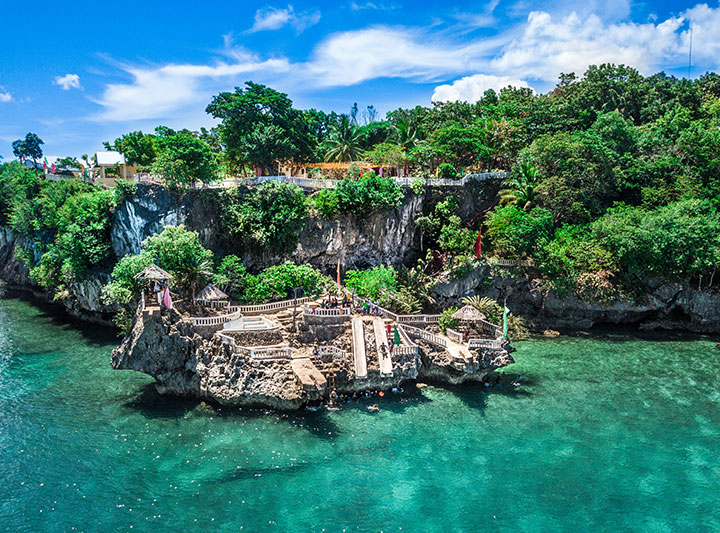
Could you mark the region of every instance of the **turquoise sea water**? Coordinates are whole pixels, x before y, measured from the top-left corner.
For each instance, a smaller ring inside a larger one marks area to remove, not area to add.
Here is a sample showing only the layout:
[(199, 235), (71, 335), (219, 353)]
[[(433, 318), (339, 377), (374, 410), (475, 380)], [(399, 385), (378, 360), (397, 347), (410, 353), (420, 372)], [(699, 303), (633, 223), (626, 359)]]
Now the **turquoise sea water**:
[[(364, 404), (352, 404), (335, 413), (278, 414), (221, 409), (193, 401), (159, 397), (145, 375), (110, 370), (109, 354), (116, 341), (108, 332), (76, 329), (23, 302), (0, 299), (0, 530), (17, 531), (240, 531), (381, 531), (476, 531), (486, 528), (505, 531), (720, 531), (720, 352), (710, 340), (675, 337), (651, 340), (615, 335), (531, 341), (518, 344), (517, 364), (506, 370), (502, 386), (423, 387), (380, 403), (382, 412), (368, 413)], [(520, 373), (527, 384), (516, 390), (509, 384)]]

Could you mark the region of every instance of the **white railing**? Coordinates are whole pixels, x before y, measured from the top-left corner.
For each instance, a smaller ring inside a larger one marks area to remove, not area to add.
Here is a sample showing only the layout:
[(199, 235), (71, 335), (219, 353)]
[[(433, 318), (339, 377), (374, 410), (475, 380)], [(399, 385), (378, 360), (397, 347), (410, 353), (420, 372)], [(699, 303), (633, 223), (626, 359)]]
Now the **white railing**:
[(234, 347), (236, 347), (236, 343), (235, 338), (231, 337), (228, 336), (218, 332), (219, 333), (216, 333), (223, 343), (229, 344), (233, 346)]
[(461, 343), (463, 342), (463, 334), (457, 331), (447, 327), (446, 332), (446, 336), (452, 340), (456, 342)]
[(204, 306), (209, 307), (216, 309), (221, 308), (226, 308), (230, 305), (228, 300), (216, 300), (196, 299), (197, 303)]
[(405, 325), (398, 326), (404, 329), (409, 335), (413, 335), (429, 342), (438, 346), (445, 348), (447, 347), (447, 342), (446, 338), (433, 334), (425, 330), (411, 326)]
[(499, 258), (491, 258), (490, 262), (500, 266), (508, 267), (523, 266), (534, 266), (534, 262), (530, 259), (522, 260), (520, 261), (511, 259)]
[(293, 307), (294, 304), (300, 305), (312, 300), (306, 296), (302, 298), (292, 299), (265, 304), (238, 306), (229, 306), (228, 309), (232, 311), (238, 311), (245, 314), (258, 313)]
[(472, 338), (468, 340), (467, 348), (470, 349), (484, 348), (499, 349), (502, 345), (502, 341), (497, 339), (486, 339)]
[(320, 346), (318, 349), (318, 356), (322, 356), (331, 355), (337, 358), (347, 358), (347, 352), (341, 349), (334, 346), (327, 346)]
[(345, 316), (351, 316), (351, 308), (329, 308), (325, 309), (318, 307), (313, 308), (308, 306), (303, 306), (303, 315), (320, 316), (330, 317)]
[(194, 317), (183, 319), (187, 322), (191, 322), (193, 326), (209, 326), (222, 324), (240, 318), (243, 314), (237, 310), (228, 314), (224, 315), (208, 317)]
[(413, 344), (411, 345), (399, 345), (394, 347), (393, 351), (393, 355), (418, 355), (418, 346)]
[(252, 347), (235, 345), (235, 352), (243, 353), (253, 359), (260, 360), (283, 359), (291, 359), (291, 350), (289, 347), (275, 346), (264, 346)]

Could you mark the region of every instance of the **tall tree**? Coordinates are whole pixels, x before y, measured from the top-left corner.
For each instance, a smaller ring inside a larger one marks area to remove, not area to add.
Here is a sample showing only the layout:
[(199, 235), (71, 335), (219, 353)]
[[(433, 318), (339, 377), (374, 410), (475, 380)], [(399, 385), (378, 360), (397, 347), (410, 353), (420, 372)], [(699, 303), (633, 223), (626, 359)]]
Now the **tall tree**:
[(39, 136), (33, 133), (27, 133), (25, 139), (18, 139), (12, 143), (13, 153), (16, 157), (21, 158), (23, 157), (32, 159), (35, 164), (37, 164), (37, 160), (43, 157), (43, 152), (40, 146), (45, 143), (39, 137)]
[[(153, 171), (161, 175), (168, 185), (177, 186), (194, 185), (197, 181), (210, 182), (215, 181), (218, 177), (218, 164), (211, 148), (205, 142), (195, 137), (190, 131), (184, 130), (180, 132), (157, 136), (155, 143), (159, 152), (152, 166)], [(157, 131), (163, 131), (159, 127)]]
[(361, 148), (360, 143), (360, 136), (358, 127), (353, 125), (347, 116), (343, 116), (339, 125), (333, 129), (329, 139), (326, 143), (327, 147), (325, 158), (328, 161), (332, 161), (343, 162), (356, 160), (360, 153)]
[(125, 157), (126, 162), (130, 165), (135, 165), (147, 167), (153, 163), (157, 155), (154, 143), (154, 136), (149, 134), (145, 134), (141, 131), (134, 131), (123, 135), (115, 140), (112, 144), (105, 142), (103, 144), (107, 150), (114, 150), (122, 153)]
[(245, 89), (236, 88), (234, 92), (224, 92), (214, 97), (205, 110), (213, 116), (221, 120), (218, 130), (222, 141), (226, 148), (226, 157), (230, 166), (234, 170), (242, 169), (248, 164), (254, 166), (259, 172), (274, 171), (278, 162), (307, 160), (312, 154), (314, 143), (305, 117), (301, 111), (294, 109), (288, 96), (263, 85), (247, 81)]

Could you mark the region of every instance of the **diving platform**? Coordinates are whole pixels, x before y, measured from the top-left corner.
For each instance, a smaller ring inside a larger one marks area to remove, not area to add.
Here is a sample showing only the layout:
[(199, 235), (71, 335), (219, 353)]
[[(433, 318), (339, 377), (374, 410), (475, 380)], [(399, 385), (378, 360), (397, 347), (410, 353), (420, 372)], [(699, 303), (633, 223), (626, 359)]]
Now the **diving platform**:
[(382, 377), (392, 376), (393, 372), (392, 367), (392, 362), (389, 349), (390, 345), (388, 341), (386, 328), (384, 320), (379, 317), (373, 317), (373, 328), (375, 337), (377, 354), (378, 354), (380, 373)]
[(367, 378), (367, 368), (366, 351), (363, 322), (361, 318), (352, 318), (352, 343), (355, 375), (359, 378)]

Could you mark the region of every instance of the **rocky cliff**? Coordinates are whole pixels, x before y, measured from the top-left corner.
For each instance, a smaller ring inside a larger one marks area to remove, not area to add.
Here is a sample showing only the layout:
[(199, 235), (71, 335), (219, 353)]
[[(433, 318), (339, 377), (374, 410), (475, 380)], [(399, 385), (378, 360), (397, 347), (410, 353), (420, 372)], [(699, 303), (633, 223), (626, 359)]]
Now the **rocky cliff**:
[(687, 285), (662, 283), (654, 280), (649, 281), (650, 290), (636, 302), (621, 298), (607, 303), (587, 302), (575, 296), (561, 297), (530, 269), (507, 268), (497, 269), (492, 273), (486, 263), (463, 278), (441, 282), (433, 289), (438, 301), (445, 305), (457, 305), (463, 297), (477, 294), (490, 297), (500, 302), (505, 301), (514, 313), (525, 318), (534, 329), (586, 329), (599, 325), (613, 325), (637, 327), (641, 329), (658, 329), (683, 330), (700, 333), (720, 333), (720, 294), (697, 290)]
[[(333, 355), (317, 357), (312, 355), (312, 346), (338, 346), (344, 350), (350, 350), (350, 323), (314, 326), (299, 319), (299, 330), (293, 333), (286, 329), (225, 334), (233, 335), (238, 345), (258, 346), (283, 342), (292, 349), (292, 358), (261, 359), (252, 357), (246, 348), (238, 349), (214, 334), (221, 326), (194, 327), (175, 310), (161, 312), (157, 309), (151, 311), (138, 311), (132, 331), (112, 353), (111, 366), (117, 370), (129, 369), (145, 373), (155, 378), (158, 391), (164, 394), (185, 395), (233, 406), (259, 406), (277, 409), (297, 409), (310, 402), (328, 398), (331, 389), (340, 394), (391, 389), (409, 381), (428, 379), (446, 383), (457, 383), (482, 380), (491, 371), (513, 363), (509, 345), (498, 348), (475, 351), (467, 360), (459, 361), (444, 350), (420, 341), (418, 353), (393, 354), (391, 375), (381, 375), (371, 329), (367, 330), (367, 375), (359, 379), (355, 374), (352, 352), (346, 351), (341, 358)], [(296, 369), (298, 364), (313, 371), (319, 380), (309, 387)]]

